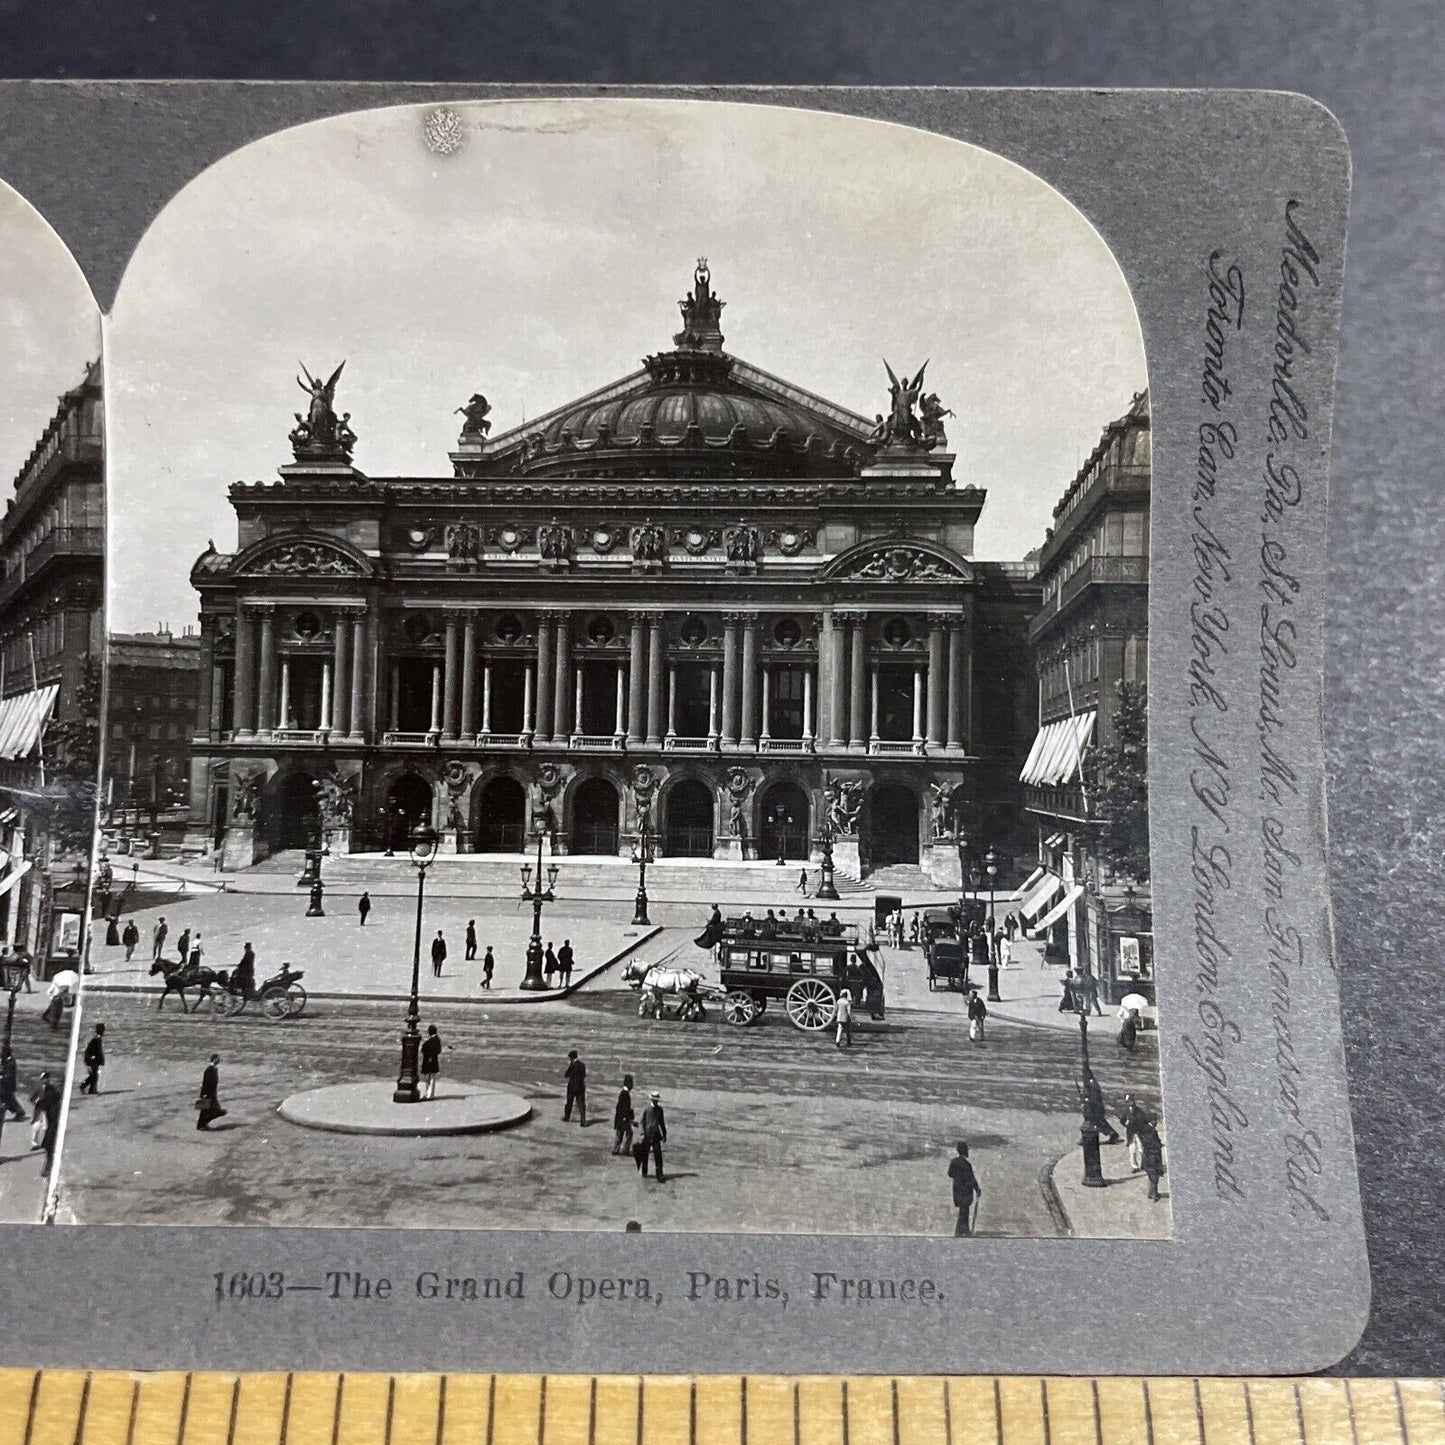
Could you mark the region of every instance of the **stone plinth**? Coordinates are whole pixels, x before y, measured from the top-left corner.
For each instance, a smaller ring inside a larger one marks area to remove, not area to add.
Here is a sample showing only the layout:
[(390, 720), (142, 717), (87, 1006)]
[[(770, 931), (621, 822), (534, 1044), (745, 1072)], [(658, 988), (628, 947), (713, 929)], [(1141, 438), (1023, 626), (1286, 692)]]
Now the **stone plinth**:
[(525, 1121), (532, 1115), (532, 1106), (519, 1096), (484, 1084), (462, 1084), (443, 1079), (438, 1082), (436, 1098), (402, 1105), (393, 1101), (394, 1081), (387, 1079), (323, 1087), (292, 1095), (277, 1107), (281, 1117), (302, 1127), (340, 1133), (411, 1137), (484, 1133), (505, 1129)]

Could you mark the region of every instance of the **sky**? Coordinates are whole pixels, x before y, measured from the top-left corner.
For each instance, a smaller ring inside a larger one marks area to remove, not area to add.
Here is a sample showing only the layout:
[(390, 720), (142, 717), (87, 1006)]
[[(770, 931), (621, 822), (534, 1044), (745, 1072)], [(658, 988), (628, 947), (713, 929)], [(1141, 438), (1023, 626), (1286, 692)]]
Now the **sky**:
[(68, 249), (37, 211), (14, 190), (0, 182), (0, 491), (8, 501), (16, 477), (56, 409), (60, 395), (82, 382), (87, 364), (101, 355), (100, 315), (87, 283)]
[(492, 402), (493, 435), (635, 371), (646, 354), (669, 348), (697, 257), (708, 257), (729, 353), (867, 416), (888, 409), (884, 357), (901, 373), (928, 362), (927, 383), (957, 415), (947, 422), (957, 481), (989, 490), (974, 555), (1018, 558), (1041, 542), (1053, 505), (1101, 434), (1146, 383), (1142, 343), (1129, 290), (1108, 248), (1084, 217), (1042, 180), (986, 150), (889, 123), (763, 106), (623, 100), (462, 102), (463, 147), (441, 156), (425, 144), (426, 106), (338, 116), (266, 138), (219, 161), (172, 200), (140, 242), (118, 292), (108, 343), (112, 627), (127, 630), (193, 622), (198, 605), (185, 573), (208, 542), (234, 551), (236, 523), (225, 493), (231, 481), (271, 479), (291, 457), (286, 435), (305, 400), (295, 381), (298, 360), (322, 375), (347, 360), (336, 402), (360, 437), (353, 460), (368, 475), (449, 475), (463, 401), (479, 390)]

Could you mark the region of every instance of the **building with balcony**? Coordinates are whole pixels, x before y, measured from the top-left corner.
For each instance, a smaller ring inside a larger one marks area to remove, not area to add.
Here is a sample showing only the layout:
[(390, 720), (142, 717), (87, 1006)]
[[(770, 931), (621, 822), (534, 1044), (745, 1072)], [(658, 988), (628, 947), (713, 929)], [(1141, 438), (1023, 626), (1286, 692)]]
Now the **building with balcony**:
[(554, 852), (626, 855), (645, 824), (662, 857), (815, 860), (825, 838), (846, 875), (911, 864), (938, 882), (958, 882), (957, 827), (983, 815), (1016, 837), (1020, 824), (1018, 770), (1032, 735), (1033, 693), (1025, 670), (1027, 622), (1040, 598), (1030, 565), (975, 561), (972, 539), (987, 493), (954, 478), (936, 402), (916, 388), (884, 425), (727, 354), (709, 271), (700, 263), (674, 344), (619, 381), (495, 436), (481, 396), (469, 404), (448, 477), (368, 477), (353, 465), (350, 417), (330, 411), (331, 378), (292, 435), (295, 456), (275, 481), (234, 484), (238, 546), (201, 555), (191, 575), (200, 595), (200, 699), (191, 770), (192, 827), (224, 847), (224, 867), (238, 867), (326, 834), (333, 851), (402, 847), (406, 830), (425, 817), (460, 851), (515, 852), (540, 828)]
[(74, 961), (78, 948), (90, 830), (84, 823), (93, 805), (99, 719), (104, 543), (103, 405), (101, 369), (98, 360), (61, 400), (17, 477), (0, 523), (0, 858), (0, 938), (6, 948), (24, 948), (42, 969), (48, 960)]
[(1037, 731), (1020, 775), (1025, 809), (1033, 817), (1039, 870), (1023, 903), (1025, 913), (1048, 934), (1050, 955), (1094, 971), (1111, 997), (1140, 988), (1152, 991), (1152, 928), (1147, 879), (1112, 879), (1098, 857), (1100, 830), (1108, 825), (1089, 789), (1090, 759), (1114, 745), (1121, 685), (1147, 686), (1150, 477), (1150, 417), (1148, 393), (1138, 394), (1126, 414), (1110, 425), (1055, 508), (1053, 522), (1037, 560), (1043, 602), (1027, 627), (1037, 686)]

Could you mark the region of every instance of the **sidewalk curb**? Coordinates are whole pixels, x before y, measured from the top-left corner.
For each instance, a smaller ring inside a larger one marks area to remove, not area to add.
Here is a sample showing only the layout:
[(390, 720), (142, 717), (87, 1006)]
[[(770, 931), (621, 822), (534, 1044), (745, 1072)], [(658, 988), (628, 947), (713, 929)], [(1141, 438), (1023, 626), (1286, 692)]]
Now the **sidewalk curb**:
[[(472, 1006), (480, 1002), (492, 1006), (535, 1005), (569, 997), (590, 981), (613, 967), (662, 932), (663, 925), (651, 925), (647, 931), (620, 951), (583, 974), (565, 989), (553, 989), (521, 997), (493, 997), (489, 991), (478, 989), (474, 995), (434, 998), (429, 996), (426, 1001), (428, 1008), (441, 1005)], [(410, 993), (366, 993), (307, 989), (307, 999), (409, 1003)], [(163, 991), (161, 986), (148, 984), (98, 984), (82, 981), (82, 995), (117, 994), (160, 995)]]
[(1044, 1166), (1039, 1173), (1039, 1182), (1045, 1205), (1061, 1236), (1071, 1238), (1078, 1237), (1065, 1207), (1054, 1178), (1057, 1167), (1072, 1156), (1072, 1149)]

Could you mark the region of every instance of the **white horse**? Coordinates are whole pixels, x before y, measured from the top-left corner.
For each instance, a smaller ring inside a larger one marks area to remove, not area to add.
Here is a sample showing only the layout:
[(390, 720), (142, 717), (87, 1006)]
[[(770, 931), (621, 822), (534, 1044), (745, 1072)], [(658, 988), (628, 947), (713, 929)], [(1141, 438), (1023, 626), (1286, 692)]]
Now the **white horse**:
[(641, 993), (638, 1012), (640, 1017), (659, 1017), (663, 1015), (664, 1001), (675, 1001), (677, 1017), (689, 1021), (704, 1017), (703, 997), (721, 998), (723, 991), (720, 986), (708, 982), (703, 975), (692, 969), (662, 964), (650, 964), (640, 960), (627, 963), (622, 978)]

